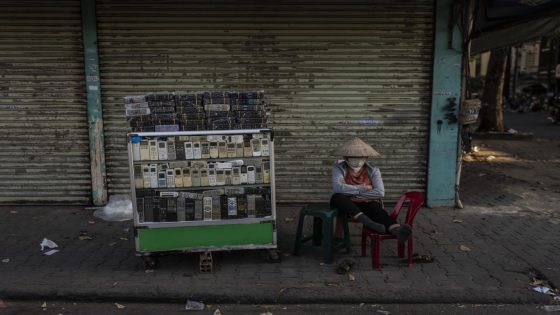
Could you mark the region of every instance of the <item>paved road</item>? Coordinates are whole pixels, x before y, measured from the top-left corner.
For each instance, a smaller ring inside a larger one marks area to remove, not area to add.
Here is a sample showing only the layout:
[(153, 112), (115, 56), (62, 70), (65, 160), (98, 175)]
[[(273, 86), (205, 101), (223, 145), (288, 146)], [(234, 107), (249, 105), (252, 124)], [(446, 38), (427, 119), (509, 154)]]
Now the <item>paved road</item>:
[(207, 305), (203, 311), (185, 311), (185, 304), (159, 304), (119, 303), (120, 310), (114, 303), (93, 303), (50, 301), (22, 301), (12, 302), (5, 302), (5, 308), (0, 308), (0, 313), (4, 315), (27, 314), (63, 314), (82, 315), (115, 314), (124, 315), (131, 314), (204, 314), (213, 315), (218, 309), (222, 315), (290, 315), (349, 314), (353, 315), (366, 314), (386, 315), (395, 314), (403, 315), (412, 314), (418, 315), (427, 314), (465, 315), (478, 314), (482, 315), (521, 314), (526, 315), (555, 314), (546, 312), (541, 305), (507, 305), (501, 304), (497, 305), (475, 304), (344, 304), (322, 304), (300, 305), (295, 304), (273, 305)]

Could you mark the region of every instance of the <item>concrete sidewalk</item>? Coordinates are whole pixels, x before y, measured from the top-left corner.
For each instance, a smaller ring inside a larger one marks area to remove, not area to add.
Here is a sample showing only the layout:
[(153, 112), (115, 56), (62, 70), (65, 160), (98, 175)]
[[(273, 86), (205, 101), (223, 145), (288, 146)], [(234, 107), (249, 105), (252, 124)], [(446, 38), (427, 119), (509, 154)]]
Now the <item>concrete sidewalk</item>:
[[(371, 256), (359, 257), (359, 230), (357, 225), (352, 227), (352, 254), (337, 253), (336, 260), (351, 258), (357, 263), (353, 271), (354, 280), (335, 273), (336, 262), (332, 265), (322, 264), (321, 252), (318, 248), (304, 247), (300, 257), (291, 256), (297, 221), (284, 220), (297, 217), (299, 207), (282, 205), (278, 210), (279, 248), (283, 255), (282, 263), (268, 263), (265, 251), (242, 251), (218, 253), (214, 256), (214, 274), (198, 274), (198, 254), (172, 255), (160, 258), (161, 267), (152, 272), (145, 272), (141, 258), (135, 256), (131, 222), (111, 223), (100, 221), (80, 207), (26, 206), (0, 208), (0, 299), (44, 299), (51, 298), (111, 301), (149, 301), (184, 302), (187, 298), (211, 303), (524, 303), (553, 303), (551, 297), (531, 291), (528, 287), (535, 271), (560, 286), (560, 245), (557, 240), (560, 220), (557, 206), (560, 195), (543, 185), (508, 175), (508, 164), (490, 165), (483, 156), (465, 165), (462, 192), (465, 210), (423, 208), (417, 217), (414, 229), (415, 253), (433, 255), (435, 262), (414, 265), (410, 268), (396, 257), (396, 242), (389, 241), (382, 243), (382, 271), (371, 270)], [(41, 256), (38, 243), (45, 237), (58, 243), (61, 251), (51, 256)], [(90, 240), (79, 240), (80, 232), (94, 237)], [(460, 251), (459, 245), (467, 246), (471, 251)]]

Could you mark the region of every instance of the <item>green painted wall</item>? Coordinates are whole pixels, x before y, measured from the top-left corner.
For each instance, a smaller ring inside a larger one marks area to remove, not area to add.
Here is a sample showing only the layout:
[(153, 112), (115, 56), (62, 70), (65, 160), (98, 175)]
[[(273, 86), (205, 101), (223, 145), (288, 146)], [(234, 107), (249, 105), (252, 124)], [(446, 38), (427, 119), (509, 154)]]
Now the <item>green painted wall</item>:
[(90, 161), (92, 184), (92, 201), (94, 205), (104, 205), (107, 201), (105, 151), (102, 112), (100, 76), (99, 73), (99, 60), (97, 42), (97, 34), (96, 19), (95, 0), (81, 0), (82, 29), (83, 37), (84, 58), (88, 116), (89, 139)]
[(180, 227), (168, 228), (145, 228), (138, 229), (139, 251), (160, 251), (175, 250), (212, 247), (221, 247), (228, 246), (273, 244), (273, 227), (272, 223), (262, 223), (260, 224), (231, 224), (207, 226)]
[[(432, 101), (430, 127), (429, 158), (427, 186), (427, 205), (431, 207), (438, 206), (449, 206), (454, 204), (458, 137), (459, 128), (457, 122), (449, 122), (446, 115), (453, 114), (458, 118), (461, 86), (461, 35), (457, 27), (453, 27), (452, 47), (449, 47), (449, 33), (448, 29), (451, 4), (451, 0), (437, 0), (436, 5), (436, 20), (434, 50)], [(449, 98), (455, 97), (456, 108), (451, 111), (446, 108), (449, 102)]]

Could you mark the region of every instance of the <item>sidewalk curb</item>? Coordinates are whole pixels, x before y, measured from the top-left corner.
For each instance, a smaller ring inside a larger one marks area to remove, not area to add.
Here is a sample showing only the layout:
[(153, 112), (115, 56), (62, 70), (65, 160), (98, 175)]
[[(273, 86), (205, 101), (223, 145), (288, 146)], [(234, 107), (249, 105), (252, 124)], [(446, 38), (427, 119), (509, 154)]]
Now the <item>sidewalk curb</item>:
[(199, 301), (209, 304), (225, 303), (230, 304), (358, 304), (362, 303), (371, 304), (422, 304), (426, 303), (435, 304), (449, 304), (453, 303), (474, 304), (551, 304), (551, 298), (547, 295), (530, 292), (525, 293), (517, 291), (505, 292), (498, 290), (490, 290), (483, 292), (474, 289), (468, 290), (452, 290), (446, 289), (425, 291), (404, 289), (400, 290), (386, 290), (353, 292), (349, 295), (346, 291), (337, 295), (327, 294), (321, 290), (310, 290), (306, 288), (289, 288), (284, 291), (275, 295), (264, 294), (250, 297), (239, 292), (235, 294), (228, 293), (194, 292), (160, 292), (160, 294), (153, 294), (125, 292), (108, 292), (104, 293), (96, 292), (69, 292), (50, 290), (43, 291), (37, 290), (0, 290), (1, 299), (24, 300), (57, 300), (103, 302), (184, 303), (187, 299)]

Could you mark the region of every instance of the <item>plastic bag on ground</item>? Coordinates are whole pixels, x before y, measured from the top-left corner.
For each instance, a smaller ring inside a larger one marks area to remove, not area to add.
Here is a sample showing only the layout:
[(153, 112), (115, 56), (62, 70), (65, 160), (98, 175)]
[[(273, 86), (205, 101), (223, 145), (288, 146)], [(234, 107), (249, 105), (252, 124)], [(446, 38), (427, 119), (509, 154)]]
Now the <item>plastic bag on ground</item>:
[(102, 219), (106, 221), (124, 221), (129, 220), (133, 218), (132, 202), (128, 195), (113, 195), (109, 197), (107, 205), (100, 209), (94, 211), (93, 215), (98, 218)]

